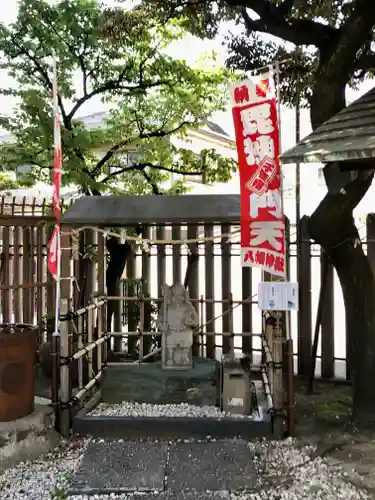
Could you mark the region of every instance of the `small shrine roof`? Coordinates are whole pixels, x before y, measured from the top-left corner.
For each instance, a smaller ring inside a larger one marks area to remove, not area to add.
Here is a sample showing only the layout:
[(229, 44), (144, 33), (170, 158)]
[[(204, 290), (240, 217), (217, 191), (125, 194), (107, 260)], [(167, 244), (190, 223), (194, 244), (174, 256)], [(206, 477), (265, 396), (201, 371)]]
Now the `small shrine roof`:
[[(301, 141), (294, 147), (286, 151), (280, 156), (280, 160), (283, 164), (298, 163), (325, 163), (341, 161), (348, 161), (367, 160), (375, 158), (375, 87), (334, 116)], [(366, 161), (363, 167), (368, 168)]]
[(191, 195), (165, 195), (159, 196), (152, 195), (128, 196), (89, 196), (78, 199), (63, 214), (61, 223), (72, 225), (96, 225), (110, 227), (140, 224), (159, 224), (157, 225), (212, 223), (233, 223), (238, 224), (240, 220), (240, 196), (236, 194), (224, 194), (220, 195), (214, 194)]

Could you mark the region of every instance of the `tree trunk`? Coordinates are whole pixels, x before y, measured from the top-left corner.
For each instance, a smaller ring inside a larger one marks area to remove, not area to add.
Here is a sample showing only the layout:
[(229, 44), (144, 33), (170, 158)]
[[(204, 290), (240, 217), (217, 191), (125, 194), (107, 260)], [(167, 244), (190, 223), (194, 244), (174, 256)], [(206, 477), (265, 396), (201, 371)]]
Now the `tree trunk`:
[(375, 378), (375, 316), (374, 312), (375, 298), (375, 283), (370, 264), (363, 251), (358, 232), (352, 215), (352, 211), (367, 191), (371, 184), (373, 176), (369, 174), (367, 178), (358, 178), (347, 186), (344, 192), (337, 194), (327, 194), (309, 220), (309, 231), (311, 238), (321, 245), (331, 258), (339, 278), (343, 293), (346, 315), (346, 332), (351, 342), (353, 365), (352, 370), (353, 392), (353, 415), (358, 424), (366, 424), (375, 422), (375, 387), (373, 382)]
[[(359, 173), (356, 178), (347, 184), (337, 194), (327, 193), (308, 221), (310, 237), (319, 244), (330, 257), (337, 272), (343, 293), (346, 316), (346, 332), (351, 350), (347, 355), (352, 359), (351, 375), (353, 386), (353, 416), (358, 425), (366, 425), (375, 421), (375, 332), (375, 280), (367, 257), (363, 251), (353, 217), (353, 211), (371, 186), (373, 175), (369, 173)], [(311, 118), (314, 129), (345, 107), (345, 83), (349, 78), (339, 77), (332, 68), (321, 68), (318, 72), (316, 83), (311, 102)], [(341, 166), (354, 171), (362, 167), (354, 163), (350, 165), (346, 162)], [(344, 175), (336, 168), (336, 181), (342, 181)]]
[[(121, 244), (118, 238), (113, 237), (107, 239), (107, 248), (109, 255), (109, 260), (106, 272), (107, 296), (116, 296), (121, 277), (125, 268), (127, 260), (131, 253), (131, 243), (127, 242)], [(108, 301), (107, 308), (107, 330), (108, 332), (112, 331), (112, 320), (116, 307), (116, 301)]]

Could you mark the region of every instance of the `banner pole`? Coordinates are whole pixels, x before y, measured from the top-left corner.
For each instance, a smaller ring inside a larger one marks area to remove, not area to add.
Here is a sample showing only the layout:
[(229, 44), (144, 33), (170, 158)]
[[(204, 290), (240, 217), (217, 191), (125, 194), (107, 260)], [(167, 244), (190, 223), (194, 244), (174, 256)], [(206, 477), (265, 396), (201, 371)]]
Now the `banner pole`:
[[(51, 260), (49, 269), (56, 281), (54, 330), (51, 341), (52, 371), (51, 398), (52, 405), (55, 411), (55, 427), (59, 432), (60, 428), (60, 404), (59, 387), (60, 355), (60, 309), (61, 287), (61, 235), (60, 220), (61, 212), (60, 195), (62, 158), (61, 151), (61, 136), (59, 115), (57, 71), (57, 66), (55, 54), (52, 55), (53, 78), (52, 90), (53, 104), (53, 172), (52, 179), (53, 189), (52, 206), (54, 215), (56, 220), (54, 229), (50, 243)], [(56, 249), (56, 269), (53, 263), (53, 253)]]
[[(56, 175), (56, 162), (55, 158), (58, 157), (61, 159), (61, 137), (60, 126), (58, 114), (58, 91), (57, 70), (57, 66), (55, 54), (53, 54), (53, 124), (54, 126), (53, 130), (54, 138), (53, 136), (54, 152), (54, 168), (53, 183), (55, 183)], [(55, 326), (53, 336), (60, 336), (59, 328), (60, 324), (59, 318), (60, 306), (60, 298), (61, 294), (60, 290), (61, 274), (61, 241), (60, 234), (61, 230), (60, 225), (60, 221), (58, 217), (56, 217), (57, 237), (57, 260), (56, 287), (55, 314)], [(60, 186), (56, 189), (57, 186), (54, 185), (54, 190), (58, 192), (59, 199), (53, 201), (53, 204), (57, 202), (60, 208)], [(61, 160), (57, 168), (61, 170)]]

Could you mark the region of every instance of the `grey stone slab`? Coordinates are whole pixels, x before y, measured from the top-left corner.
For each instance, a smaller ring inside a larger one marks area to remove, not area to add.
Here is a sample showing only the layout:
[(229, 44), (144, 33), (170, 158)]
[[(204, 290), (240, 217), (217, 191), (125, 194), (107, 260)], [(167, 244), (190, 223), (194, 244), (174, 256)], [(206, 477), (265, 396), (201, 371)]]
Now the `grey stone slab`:
[(145, 491), (162, 491), (164, 487), (165, 471), (167, 456), (166, 445), (157, 443), (139, 443), (112, 441), (90, 443), (84, 455), (78, 470), (73, 479), (71, 489), (73, 493), (99, 493)]
[(178, 443), (170, 445), (167, 475), (167, 489), (174, 491), (192, 490), (198, 492), (236, 490), (255, 487), (257, 483), (257, 475), (252, 455), (247, 444), (242, 441), (223, 440), (215, 442), (187, 443)]
[[(216, 384), (218, 372), (217, 362), (213, 360), (194, 358), (194, 365), (192, 369), (184, 371), (173, 371), (163, 370), (161, 362), (151, 363), (146, 363), (142, 365), (127, 364), (108, 367), (102, 385), (103, 402), (111, 404), (119, 403), (123, 401), (131, 401), (154, 404), (177, 404), (189, 402), (189, 396), (191, 389), (199, 392), (200, 398), (199, 405), (216, 405), (218, 397)], [(193, 404), (199, 404), (195, 400)]]

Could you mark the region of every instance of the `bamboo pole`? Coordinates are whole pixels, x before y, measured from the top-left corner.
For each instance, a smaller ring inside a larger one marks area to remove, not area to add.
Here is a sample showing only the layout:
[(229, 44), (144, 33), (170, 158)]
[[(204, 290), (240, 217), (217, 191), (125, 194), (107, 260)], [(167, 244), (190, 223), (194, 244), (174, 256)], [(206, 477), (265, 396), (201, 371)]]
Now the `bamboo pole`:
[(138, 351), (139, 355), (139, 359), (142, 359), (144, 355), (143, 348), (143, 336), (145, 309), (145, 304), (142, 296), (140, 303), (140, 313), (139, 334), (139, 347)]
[(273, 410), (274, 405), (271, 392), (266, 368), (263, 366), (259, 369), (261, 370), (262, 380), (265, 394), (267, 398), (268, 411)]
[[(263, 333), (243, 332), (239, 333), (227, 332), (206, 332), (206, 336), (231, 336), (240, 337), (245, 336), (252, 337), (250, 336), (258, 337), (262, 337)], [(141, 332), (137, 331), (132, 331), (128, 332), (110, 332), (107, 334), (114, 337), (117, 336), (139, 336)], [(153, 335), (157, 335), (161, 336), (162, 334), (158, 332), (150, 331), (144, 331), (141, 336)], [(194, 335), (201, 335), (201, 331), (199, 330), (193, 332)]]
[(103, 374), (103, 371), (101, 371), (90, 380), (86, 386), (81, 389), (74, 397), (75, 400), (79, 400), (83, 398), (88, 391), (100, 380)]
[[(96, 322), (97, 326), (97, 336), (96, 340), (99, 340), (103, 338), (102, 333), (102, 323), (103, 307), (99, 307), (97, 311), (97, 318)], [(102, 344), (97, 346), (97, 371), (100, 372), (102, 371), (102, 354), (103, 344), (105, 340), (105, 338), (102, 343)]]
[(283, 357), (283, 340), (282, 317), (282, 312), (278, 311), (274, 313), (275, 317), (275, 323), (273, 339), (273, 357), (274, 365), (273, 369), (274, 377), (273, 398), (275, 411), (279, 413), (283, 410), (284, 402), (283, 379), (283, 371), (282, 367)]
[[(252, 304), (256, 305), (258, 302), (252, 298), (241, 300), (230, 300), (230, 298), (226, 299), (215, 299), (205, 298), (203, 303), (218, 304), (234, 304), (238, 305), (247, 304)], [(109, 301), (111, 300), (134, 301), (140, 301), (139, 296), (109, 296), (105, 299)], [(143, 299), (146, 303), (152, 301), (161, 303), (164, 300), (161, 298), (155, 298), (144, 296)], [(189, 301), (193, 303), (199, 303), (201, 300), (201, 298), (190, 298), (189, 296)], [(86, 307), (97, 307), (93, 304)], [(74, 314), (79, 314), (80, 309)], [(223, 315), (221, 314), (217, 317), (219, 318)], [(228, 313), (224, 310), (224, 314)], [(86, 309), (85, 307), (81, 309)]]
[[(96, 347), (96, 345), (94, 345), (93, 332), (93, 322), (92, 309), (90, 309), (89, 311), (88, 309), (87, 322), (87, 339), (88, 345), (93, 345)], [(88, 375), (88, 379), (89, 381), (94, 373), (93, 370), (93, 359), (92, 350), (94, 349), (90, 349), (87, 353), (88, 362), (87, 363)]]
[(59, 429), (61, 434), (64, 438), (68, 438), (70, 434), (71, 421), (71, 417), (69, 404), (71, 399), (70, 368), (68, 361), (70, 355), (69, 334), (68, 305), (68, 299), (62, 297), (60, 311), (62, 319), (60, 329), (60, 359), (64, 360), (60, 365), (60, 398), (61, 402), (59, 424)]
[(109, 335), (105, 334), (100, 338), (95, 341), (91, 342), (91, 343), (86, 345), (81, 349), (73, 354), (69, 359), (73, 360), (82, 358), (85, 354), (87, 354), (91, 353), (92, 356), (92, 351), (94, 348), (99, 346), (104, 343), (107, 339)]
[[(84, 328), (84, 318), (85, 317), (81, 316), (78, 319), (78, 341), (77, 345), (78, 351), (82, 349), (83, 349), (84, 345), (82, 337), (83, 336)], [(79, 389), (83, 388), (83, 359), (81, 356), (78, 361), (78, 387)]]

